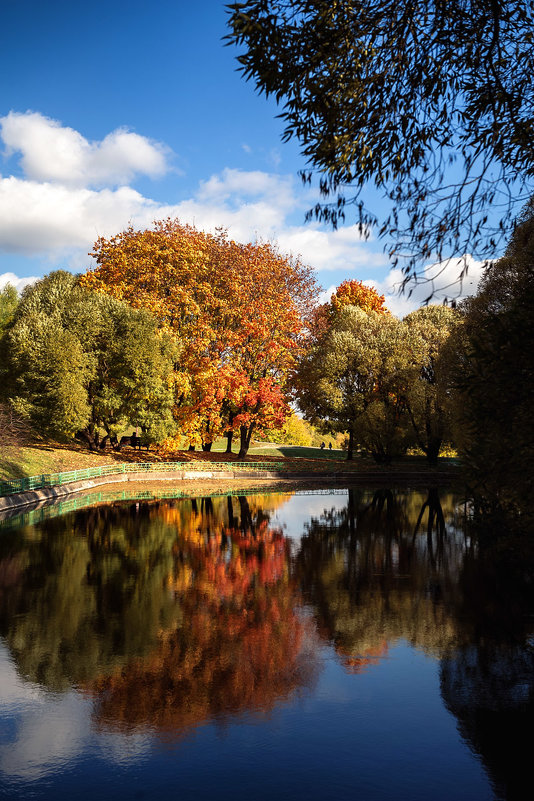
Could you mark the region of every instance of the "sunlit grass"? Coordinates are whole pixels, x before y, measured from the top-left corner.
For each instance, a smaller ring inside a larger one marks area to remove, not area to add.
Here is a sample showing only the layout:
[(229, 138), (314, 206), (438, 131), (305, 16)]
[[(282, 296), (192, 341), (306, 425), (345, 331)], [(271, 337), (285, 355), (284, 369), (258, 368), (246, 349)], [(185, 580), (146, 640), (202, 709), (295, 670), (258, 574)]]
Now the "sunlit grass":
[(91, 453), (80, 448), (57, 445), (40, 444), (23, 447), (4, 447), (0, 455), (0, 479), (17, 478), (66, 471), (74, 469), (92, 467), (116, 461), (117, 455), (109, 452), (99, 453)]

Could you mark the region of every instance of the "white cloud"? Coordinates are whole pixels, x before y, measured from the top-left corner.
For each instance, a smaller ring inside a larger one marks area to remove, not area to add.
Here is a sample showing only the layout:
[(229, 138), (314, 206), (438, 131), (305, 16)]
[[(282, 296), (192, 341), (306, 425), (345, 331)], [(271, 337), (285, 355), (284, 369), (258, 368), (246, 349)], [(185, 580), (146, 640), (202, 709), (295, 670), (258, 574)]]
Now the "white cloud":
[(145, 198), (130, 187), (96, 190), (69, 187), (54, 183), (41, 183), (11, 177), (0, 179), (0, 248), (5, 251), (29, 255), (59, 255), (77, 248), (86, 253), (93, 241), (100, 235), (109, 235), (123, 229), (130, 219), (143, 225), (149, 224), (157, 214), (158, 204)]
[(36, 112), (17, 113), (13, 111), (0, 119), (0, 136), (6, 147), (6, 154), (21, 153), (21, 168), (30, 180), (59, 183), (65, 186), (82, 187), (127, 184), (138, 174), (159, 177), (168, 172), (167, 157), (168, 149), (160, 144), (125, 129), (118, 129), (107, 135), (102, 141), (90, 142), (77, 131)]
[[(114, 131), (99, 142), (90, 142), (78, 132), (35, 112), (11, 113), (0, 119), (2, 138), (9, 154), (20, 154), (20, 162), (26, 177), (10, 176), (0, 177), (0, 251), (42, 258), (48, 268), (59, 266), (80, 270), (89, 265), (88, 253), (99, 236), (109, 237), (131, 224), (137, 228), (149, 227), (154, 220), (173, 217), (209, 232), (224, 226), (231, 237), (239, 241), (271, 241), (278, 244), (280, 251), (298, 256), (321, 273), (336, 271), (346, 277), (364, 278), (386, 296), (389, 308), (401, 316), (420, 305), (429, 293), (428, 283), (413, 286), (412, 296), (396, 294), (396, 286), (403, 280), (400, 271), (393, 270), (382, 280), (388, 259), (361, 235), (357, 225), (350, 225), (331, 230), (317, 223), (293, 224), (290, 217), (301, 216), (317, 199), (311, 190), (304, 190), (295, 177), (256, 170), (250, 171), (227, 168), (201, 182), (189, 198), (172, 205), (146, 197), (128, 185), (116, 186), (118, 182), (130, 180), (136, 174), (159, 176), (167, 170), (165, 147), (122, 129)], [(428, 268), (434, 274), (441, 269), (440, 288), (458, 276), (459, 269), (452, 263)], [(472, 291), (481, 272), (481, 264), (472, 261), (464, 291)], [(11, 275), (9, 280), (20, 288), (23, 280)], [(449, 297), (458, 291), (453, 288), (446, 291)], [(435, 294), (439, 303), (444, 292)], [(328, 300), (334, 286), (324, 296)]]
[(199, 189), (195, 196), (197, 200), (201, 202), (218, 203), (223, 202), (235, 208), (256, 199), (276, 205), (279, 215), (290, 210), (295, 204), (294, 178), (287, 176), (282, 176), (261, 171), (245, 171), (236, 169), (224, 168), (220, 174), (214, 175), (207, 180), (200, 182)]
[(387, 262), (383, 254), (370, 252), (365, 246), (365, 241), (361, 234), (357, 225), (349, 226), (335, 230), (322, 229), (312, 223), (305, 226), (295, 227), (283, 231), (276, 237), (282, 251), (302, 255), (305, 261), (311, 264), (318, 270), (332, 271), (341, 269), (348, 273), (359, 270), (363, 267), (371, 267), (384, 266)]
[(90, 143), (79, 133), (37, 113), (19, 114), (12, 112), (2, 119), (2, 137), (10, 152), (19, 152), (26, 177), (8, 176), (0, 179), (0, 250), (26, 255), (41, 256), (49, 262), (60, 259), (74, 269), (81, 269), (88, 264), (87, 254), (98, 236), (110, 236), (124, 229), (129, 223), (140, 228), (149, 226), (156, 219), (175, 217), (210, 232), (221, 226), (227, 228), (231, 237), (239, 241), (263, 240), (277, 242), (282, 252), (290, 252), (318, 270), (342, 270), (349, 273), (364, 265), (384, 264), (382, 255), (369, 254), (356, 225), (329, 231), (316, 224), (291, 225), (287, 219), (296, 211), (303, 216), (310, 201), (309, 192), (297, 192), (296, 178), (259, 171), (247, 171), (227, 168), (201, 182), (191, 197), (171, 206), (148, 198), (128, 186), (98, 188), (98, 184), (135, 170), (156, 173), (166, 167), (162, 152), (142, 137), (117, 130), (98, 143)]
[[(392, 269), (383, 281), (364, 280), (364, 283), (375, 287), (380, 294), (384, 294), (387, 307), (398, 317), (403, 317), (426, 303), (439, 304), (445, 300), (457, 302), (468, 296), (476, 293), (479, 282), (484, 270), (484, 262), (473, 259), (469, 254), (461, 258), (452, 258), (442, 262), (429, 265), (421, 272), (417, 281), (411, 280), (401, 293), (401, 288), (404, 277), (400, 269)], [(465, 266), (467, 271), (461, 282), (459, 278)]]
[(39, 279), (35, 276), (21, 278), (11, 272), (7, 272), (5, 273), (0, 273), (0, 292), (8, 284), (16, 288), (19, 293), (24, 289), (24, 287), (34, 283)]
[[(477, 261), (468, 255), (459, 259), (455, 258), (427, 266), (422, 270), (417, 280), (411, 280), (402, 291), (402, 285), (404, 277), (400, 269), (391, 269), (383, 281), (367, 277), (362, 282), (367, 286), (372, 287), (385, 296), (385, 305), (397, 317), (402, 318), (426, 303), (440, 304), (446, 301), (459, 301), (468, 296), (475, 294), (484, 270), (484, 262)], [(337, 287), (333, 283), (320, 296), (320, 303), (329, 302)], [(464, 267), (468, 268), (462, 280), (458, 279)]]

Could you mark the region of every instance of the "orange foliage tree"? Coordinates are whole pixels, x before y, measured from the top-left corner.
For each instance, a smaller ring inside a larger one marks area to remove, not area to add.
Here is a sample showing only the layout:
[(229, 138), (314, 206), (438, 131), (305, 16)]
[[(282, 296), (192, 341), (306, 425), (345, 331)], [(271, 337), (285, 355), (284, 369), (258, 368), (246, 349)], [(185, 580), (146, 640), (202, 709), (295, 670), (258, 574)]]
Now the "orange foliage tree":
[(372, 287), (365, 286), (361, 281), (353, 280), (344, 280), (331, 296), (331, 307), (336, 312), (348, 305), (352, 305), (360, 307), (363, 311), (367, 312), (374, 311), (381, 314), (389, 314), (384, 302), (385, 300), (384, 295), (379, 295), (377, 291)]
[(384, 295), (380, 295), (374, 287), (368, 287), (360, 281), (347, 279), (340, 284), (332, 295), (329, 302), (317, 306), (314, 312), (311, 328), (312, 339), (317, 340), (329, 329), (339, 312), (345, 307), (350, 305), (357, 306), (367, 313), (372, 311), (382, 314), (391, 314), (385, 305)]
[(178, 424), (193, 446), (202, 443), (207, 450), (215, 438), (226, 432), (230, 451), (233, 432), (239, 431), (241, 439), (240, 457), (246, 455), (254, 428), (282, 426), (289, 412), (287, 400), (287, 377), (303, 347), (303, 332), (315, 306), (318, 289), (311, 268), (292, 258), (283, 256), (269, 243), (241, 244), (229, 239), (224, 229), (210, 235), (173, 219), (156, 222), (151, 230), (137, 231), (131, 227), (110, 239), (98, 238), (92, 253), (98, 265), (81, 279), (85, 285), (125, 300), (135, 306), (148, 308), (157, 316), (161, 325), (172, 329), (181, 342), (182, 354), (177, 369), (177, 399), (175, 415)]

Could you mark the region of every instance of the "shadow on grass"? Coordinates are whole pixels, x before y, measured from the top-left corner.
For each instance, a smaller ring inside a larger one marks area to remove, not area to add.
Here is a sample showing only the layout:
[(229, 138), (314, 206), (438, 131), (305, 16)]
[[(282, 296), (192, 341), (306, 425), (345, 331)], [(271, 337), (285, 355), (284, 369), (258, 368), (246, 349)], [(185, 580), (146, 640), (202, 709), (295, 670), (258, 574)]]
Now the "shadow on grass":
[(285, 446), (281, 445), (277, 448), (283, 456), (289, 458), (305, 458), (318, 459), (335, 460), (339, 461), (347, 458), (346, 452), (339, 450), (331, 450), (311, 447), (297, 446)]
[(29, 473), (22, 466), (19, 462), (9, 458), (0, 459), (0, 481), (2, 480), (1, 476), (5, 476), (9, 479), (16, 479), (28, 477)]

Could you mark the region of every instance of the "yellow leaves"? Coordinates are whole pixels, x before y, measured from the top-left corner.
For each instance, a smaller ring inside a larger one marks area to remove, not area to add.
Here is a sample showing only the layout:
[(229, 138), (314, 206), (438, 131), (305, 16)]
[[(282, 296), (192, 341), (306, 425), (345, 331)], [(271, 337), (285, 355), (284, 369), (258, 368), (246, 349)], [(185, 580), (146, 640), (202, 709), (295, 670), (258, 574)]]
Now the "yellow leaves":
[[(146, 308), (157, 317), (162, 327), (172, 330), (181, 345), (180, 363), (176, 378), (176, 395), (179, 403), (174, 416), (196, 441), (203, 426), (208, 427), (211, 438), (229, 427), (229, 409), (258, 420), (263, 405), (284, 405), (283, 398), (258, 392), (259, 382), (267, 376), (281, 388), (303, 345), (303, 332), (315, 306), (318, 289), (311, 269), (294, 259), (283, 256), (269, 243), (241, 244), (229, 239), (223, 228), (210, 235), (172, 218), (154, 223), (152, 230), (136, 231), (131, 227), (109, 239), (99, 238), (92, 251), (98, 265), (81, 279), (82, 284), (125, 300), (133, 306)], [(258, 394), (255, 404), (247, 403), (251, 389)]]

